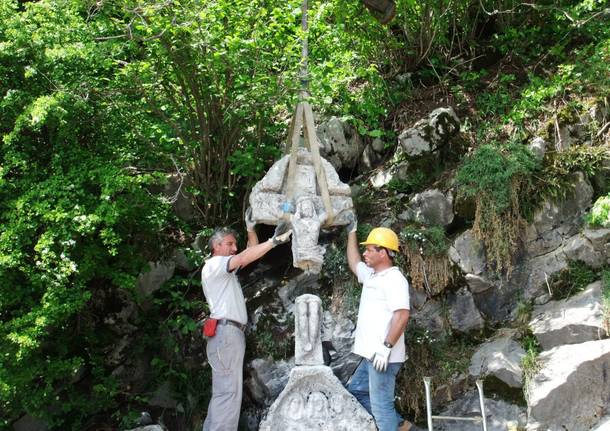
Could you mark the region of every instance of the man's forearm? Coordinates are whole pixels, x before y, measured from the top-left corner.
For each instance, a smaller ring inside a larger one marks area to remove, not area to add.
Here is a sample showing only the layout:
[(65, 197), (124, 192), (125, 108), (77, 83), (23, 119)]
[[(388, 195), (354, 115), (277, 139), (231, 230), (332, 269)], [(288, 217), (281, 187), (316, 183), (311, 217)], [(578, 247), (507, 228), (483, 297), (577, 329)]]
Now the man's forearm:
[(247, 248), (249, 248), (258, 244), (259, 244), (258, 236), (254, 230), (248, 230), (247, 233)]
[(360, 254), (358, 249), (357, 238), (356, 232), (349, 232), (347, 240), (347, 248), (346, 252), (347, 256), (348, 264), (351, 270), (356, 274), (356, 269), (359, 262), (361, 262)]
[(384, 341), (386, 341), (393, 345), (397, 342), (400, 337), (404, 332), (407, 326), (409, 318), (409, 310), (405, 309), (401, 309), (393, 312), (389, 331)]
[(247, 248), (240, 253), (232, 257), (229, 264), (229, 270), (232, 271), (238, 268), (243, 267), (254, 261), (259, 259), (272, 249), (274, 246), (273, 241), (269, 240), (264, 242)]

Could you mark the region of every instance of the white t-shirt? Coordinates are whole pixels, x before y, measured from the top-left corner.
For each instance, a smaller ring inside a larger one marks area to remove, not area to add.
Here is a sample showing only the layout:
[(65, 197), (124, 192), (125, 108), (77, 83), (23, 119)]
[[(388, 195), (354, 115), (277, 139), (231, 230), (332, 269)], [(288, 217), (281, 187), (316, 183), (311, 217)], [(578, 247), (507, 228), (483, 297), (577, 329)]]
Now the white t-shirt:
[(212, 318), (221, 319), (229, 319), (243, 324), (247, 324), (247, 314), (245, 301), (241, 287), (237, 277), (235, 273), (227, 271), (229, 261), (232, 256), (214, 256), (207, 260), (202, 270), (202, 282), (203, 292), (210, 309)]
[[(385, 340), (390, 327), (393, 312), (400, 309), (410, 309), (409, 296), (409, 283), (399, 269), (395, 266), (376, 273), (364, 263), (360, 262), (357, 266), (358, 281), (363, 284), (358, 315), (353, 352), (368, 359), (372, 359), (378, 346), (382, 345)], [(405, 362), (405, 350), (404, 333), (392, 348), (389, 358), (389, 362)]]

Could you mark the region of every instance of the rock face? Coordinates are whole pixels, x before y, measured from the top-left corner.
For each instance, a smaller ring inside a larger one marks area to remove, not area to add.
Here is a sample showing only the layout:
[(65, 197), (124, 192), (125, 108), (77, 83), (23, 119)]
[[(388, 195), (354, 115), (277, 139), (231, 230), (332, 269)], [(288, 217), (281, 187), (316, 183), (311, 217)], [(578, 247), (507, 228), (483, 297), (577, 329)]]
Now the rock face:
[(560, 431), (564, 430), (577, 431), (586, 431), (598, 423), (602, 415), (610, 406), (610, 340), (594, 341), (557, 347), (539, 355), (540, 371), (529, 384), (527, 393), (528, 403), (528, 430), (535, 431), (541, 430)]
[(269, 406), (275, 398), (279, 395), (286, 385), (290, 369), (294, 366), (294, 362), (279, 361), (275, 362), (269, 359), (256, 358), (247, 366), (250, 370), (249, 377), (245, 382), (245, 384), (253, 398), (264, 405)]
[(532, 224), (528, 226), (526, 234), (526, 247), (530, 256), (538, 256), (549, 252), (562, 245), (564, 240), (574, 235), (578, 232), (582, 215), (591, 203), (593, 192), (592, 186), (581, 172), (574, 174), (572, 191), (561, 201), (545, 201), (535, 214)]
[(529, 326), (543, 349), (547, 350), (562, 345), (582, 343), (588, 341), (597, 340), (608, 337), (604, 325), (604, 318), (601, 303), (601, 292), (602, 282), (598, 281), (590, 285), (581, 293), (565, 300), (553, 301), (535, 308), (533, 315), (534, 317), (530, 322)]
[(297, 155), (294, 189), (294, 194), (289, 202), (288, 191), (288, 168), (291, 155), (286, 155), (272, 166), (267, 173), (253, 188), (249, 198), (253, 222), (274, 225), (285, 219), (291, 223), (293, 231), (292, 241), (293, 265), (307, 272), (319, 273), (322, 265), (325, 249), (318, 244), (318, 238), (321, 227), (341, 226), (349, 224), (348, 216), (353, 210), (353, 204), (348, 185), (340, 181), (338, 174), (328, 161), (321, 159), (322, 171), (326, 181), (330, 198), (329, 208), (325, 207), (315, 170), (312, 157), (308, 150), (300, 148)]
[(331, 117), (327, 122), (318, 125), (316, 132), (320, 142), (320, 149), (321, 155), (327, 159), (337, 170), (344, 169), (354, 169), (357, 165), (364, 148), (364, 145), (361, 138), (352, 126), (335, 117)]
[[(526, 422), (526, 418), (525, 409), (501, 400), (497, 400), (485, 398), (484, 402), (486, 413), (487, 431), (508, 431), (516, 430), (518, 426), (523, 426)], [(441, 416), (470, 417), (479, 416), (481, 412), (479, 397), (477, 391), (470, 391), (459, 399), (453, 402), (440, 414)], [(481, 422), (477, 423), (451, 420), (443, 421), (433, 420), (434, 430), (451, 431), (469, 431), (482, 429)]]
[(351, 394), (345, 389), (334, 375), (329, 367), (321, 366), (304, 366), (296, 367), (291, 371), (288, 383), (283, 391), (270, 408), (266, 417), (260, 424), (259, 431), (349, 431), (353, 430), (376, 431), (373, 419)]
[(136, 287), (139, 293), (143, 295), (149, 295), (157, 290), (167, 281), (173, 277), (176, 264), (172, 261), (165, 261), (163, 262), (149, 262), (149, 270), (138, 277)]
[(486, 269), (486, 263), (483, 243), (475, 238), (471, 230), (468, 230), (458, 236), (449, 250), (449, 258), (466, 274), (481, 275)]
[(448, 319), (452, 328), (459, 332), (468, 332), (482, 329), (484, 325), (484, 321), (479, 311), (475, 305), (472, 294), (466, 289), (462, 288), (455, 294), (451, 294), (448, 299), (449, 304), (450, 306)]

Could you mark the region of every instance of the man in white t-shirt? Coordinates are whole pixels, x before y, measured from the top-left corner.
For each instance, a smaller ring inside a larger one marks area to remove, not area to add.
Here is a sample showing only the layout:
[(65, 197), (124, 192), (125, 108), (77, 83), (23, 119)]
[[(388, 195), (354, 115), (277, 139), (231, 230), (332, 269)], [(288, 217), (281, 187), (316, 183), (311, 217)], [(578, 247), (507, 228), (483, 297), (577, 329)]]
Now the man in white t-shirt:
[(362, 262), (357, 243), (355, 214), (348, 229), (347, 256), (349, 267), (363, 285), (360, 302), (353, 351), (363, 358), (351, 379), (348, 389), (374, 418), (379, 431), (418, 430), (415, 426), (401, 418), (394, 406), (396, 376), (406, 358), (404, 334), (409, 318), (409, 286), (408, 282), (398, 267), (394, 266), (393, 259), (399, 248), (399, 241), (397, 236), (391, 229), (380, 227), (373, 229), (365, 242), (360, 243), (366, 247), (363, 254), (364, 262)]
[(238, 426), (242, 396), (243, 370), (243, 362), (245, 351), (245, 336), (244, 332), (247, 322), (247, 313), (243, 293), (236, 273), (239, 269), (260, 258), (278, 244), (288, 241), (291, 232), (286, 224), (278, 225), (272, 238), (265, 242), (259, 244), (257, 235), (247, 212), (246, 221), (248, 233), (248, 244), (245, 250), (237, 254), (236, 232), (227, 228), (217, 229), (210, 238), (208, 244), (213, 256), (207, 260), (202, 270), (202, 282), (203, 292), (210, 309), (210, 317), (218, 320), (215, 336), (208, 338), (206, 350), (208, 361), (212, 369), (212, 396), (202, 431), (236, 431)]

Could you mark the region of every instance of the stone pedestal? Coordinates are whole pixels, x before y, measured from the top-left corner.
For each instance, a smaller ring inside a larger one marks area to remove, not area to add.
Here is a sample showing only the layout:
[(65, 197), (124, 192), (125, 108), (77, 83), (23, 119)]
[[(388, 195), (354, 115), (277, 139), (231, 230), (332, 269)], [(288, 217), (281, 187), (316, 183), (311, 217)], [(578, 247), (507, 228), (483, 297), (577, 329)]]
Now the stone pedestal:
[(346, 390), (330, 368), (323, 364), (320, 330), (322, 317), (321, 299), (314, 295), (306, 294), (295, 298), (295, 362), (298, 366), (292, 369), (287, 385), (271, 406), (265, 419), (261, 423), (258, 431), (375, 431), (376, 427), (373, 419), (354, 397)]
[(285, 388), (270, 408), (266, 417), (261, 423), (258, 431), (373, 431), (377, 429), (373, 419), (359, 403), (341, 384), (329, 367), (322, 365), (316, 366), (296, 366), (291, 372), (289, 380)]

